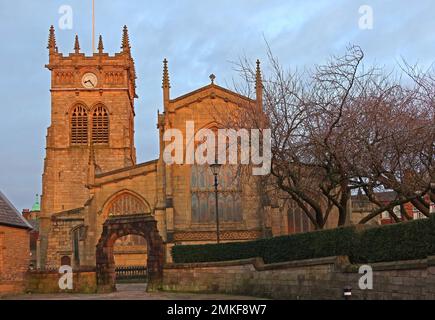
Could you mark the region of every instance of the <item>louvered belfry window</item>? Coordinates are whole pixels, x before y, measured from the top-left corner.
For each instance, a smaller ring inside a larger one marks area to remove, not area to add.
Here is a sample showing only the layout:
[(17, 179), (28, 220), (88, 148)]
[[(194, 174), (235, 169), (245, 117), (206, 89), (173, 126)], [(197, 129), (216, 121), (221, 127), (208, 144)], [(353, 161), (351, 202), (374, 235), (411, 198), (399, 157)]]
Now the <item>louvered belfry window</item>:
[(72, 113), (71, 122), (71, 143), (74, 145), (87, 145), (88, 141), (88, 115), (86, 110), (84, 106), (79, 105), (74, 108)]
[(100, 105), (100, 106), (96, 107), (93, 113), (92, 122), (92, 144), (109, 144), (109, 114), (107, 110), (104, 106)]

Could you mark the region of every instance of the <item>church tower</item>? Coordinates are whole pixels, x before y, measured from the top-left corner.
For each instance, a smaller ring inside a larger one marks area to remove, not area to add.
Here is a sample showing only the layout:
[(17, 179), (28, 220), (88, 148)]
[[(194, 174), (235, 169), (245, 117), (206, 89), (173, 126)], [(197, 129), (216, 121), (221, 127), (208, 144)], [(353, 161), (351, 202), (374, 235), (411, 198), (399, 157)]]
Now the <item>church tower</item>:
[(135, 70), (134, 61), (132, 57), (127, 26), (123, 31), (121, 51), (112, 56), (104, 52), (103, 39), (99, 38), (98, 51), (89, 56), (81, 52), (79, 38), (75, 36), (74, 52), (64, 56), (56, 45), (55, 33), (53, 25), (50, 29), (48, 45), (49, 55), (49, 64), (45, 66), (51, 73), (51, 123), (48, 129), (46, 139), (46, 156), (44, 162), (41, 215), (47, 218), (54, 213), (83, 207), (90, 197), (88, 185), (92, 185), (95, 175), (101, 173), (134, 165), (136, 161), (134, 141), (134, 101), (137, 97), (135, 91)]

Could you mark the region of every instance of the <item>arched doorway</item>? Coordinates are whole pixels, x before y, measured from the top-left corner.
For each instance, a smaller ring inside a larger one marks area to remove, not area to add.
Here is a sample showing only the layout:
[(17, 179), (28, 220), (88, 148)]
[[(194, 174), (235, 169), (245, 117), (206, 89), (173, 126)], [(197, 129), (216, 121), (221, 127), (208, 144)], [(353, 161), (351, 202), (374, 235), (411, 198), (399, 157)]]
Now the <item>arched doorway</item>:
[(144, 237), (137, 235), (128, 235), (117, 239), (114, 244), (114, 257), (116, 276), (116, 284), (129, 283), (143, 283), (147, 281), (147, 265), (148, 251), (146, 239)]
[(162, 239), (157, 230), (157, 222), (151, 215), (141, 214), (134, 215), (116, 216), (109, 217), (103, 225), (103, 229), (101, 237), (97, 245), (96, 252), (97, 285), (100, 292), (112, 292), (116, 290), (116, 275), (115, 270), (114, 247), (116, 240), (128, 235), (133, 235), (142, 236), (146, 241), (148, 246), (147, 259), (148, 292), (159, 288), (163, 272), (163, 258), (164, 251)]

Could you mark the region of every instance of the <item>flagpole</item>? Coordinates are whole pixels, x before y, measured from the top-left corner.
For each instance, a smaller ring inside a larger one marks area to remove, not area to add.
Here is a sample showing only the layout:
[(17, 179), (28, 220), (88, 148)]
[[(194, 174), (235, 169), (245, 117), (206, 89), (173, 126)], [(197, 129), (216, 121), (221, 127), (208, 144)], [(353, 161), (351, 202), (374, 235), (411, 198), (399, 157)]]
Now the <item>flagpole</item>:
[(95, 0), (92, 0), (92, 50), (94, 54), (95, 52)]

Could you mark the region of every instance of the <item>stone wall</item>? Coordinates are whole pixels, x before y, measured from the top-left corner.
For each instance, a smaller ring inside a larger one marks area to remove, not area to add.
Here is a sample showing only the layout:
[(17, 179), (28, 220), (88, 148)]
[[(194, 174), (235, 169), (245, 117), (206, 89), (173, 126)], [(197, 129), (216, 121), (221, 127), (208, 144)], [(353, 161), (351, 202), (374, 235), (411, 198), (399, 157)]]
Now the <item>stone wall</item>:
[(51, 269), (54, 268), (59, 268), (61, 264), (61, 259), (64, 255), (69, 257), (74, 267), (73, 248), (73, 239), (72, 230), (83, 223), (82, 216), (80, 210), (71, 210), (70, 213), (65, 213), (70, 215), (75, 214), (76, 218), (60, 218), (54, 215), (51, 219), (50, 232), (50, 236), (47, 240), (47, 250), (45, 259), (45, 263), (40, 265), (39, 267), (43, 267)]
[(59, 287), (59, 280), (62, 275), (56, 271), (32, 271), (27, 274), (27, 280), (26, 293), (70, 293), (74, 292), (81, 293), (97, 293), (97, 287), (96, 274), (94, 269), (84, 270), (82, 270), (73, 272), (73, 290), (61, 290)]
[(27, 229), (23, 229), (4, 226), (0, 226), (0, 295), (8, 293), (15, 293), (23, 291), (25, 274), (29, 266), (30, 261), (29, 232)]
[(435, 299), (435, 255), (422, 260), (370, 264), (373, 270), (373, 290), (360, 290), (358, 284), (359, 280), (362, 275), (358, 273), (359, 266), (350, 264), (347, 257), (332, 257), (280, 263), (265, 265), (261, 258), (223, 262), (188, 264), (169, 264), (165, 266), (162, 287), (164, 291), (215, 293), (246, 295), (276, 299), (343, 299), (343, 290), (347, 285), (352, 287), (352, 299)]

